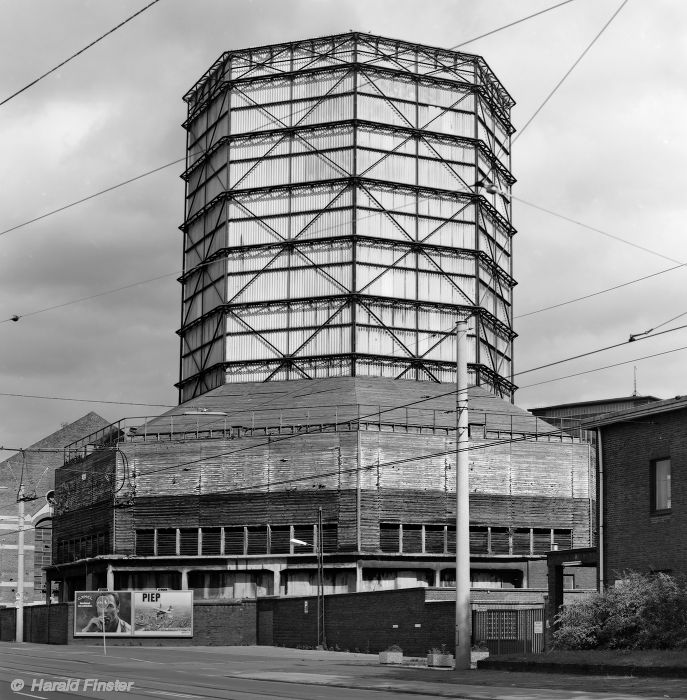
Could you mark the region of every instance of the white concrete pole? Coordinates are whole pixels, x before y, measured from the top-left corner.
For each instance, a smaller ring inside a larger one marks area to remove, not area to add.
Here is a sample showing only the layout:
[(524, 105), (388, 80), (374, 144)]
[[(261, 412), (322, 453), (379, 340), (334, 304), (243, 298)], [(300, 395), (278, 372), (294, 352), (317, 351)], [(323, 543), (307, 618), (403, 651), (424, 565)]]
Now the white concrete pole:
[(459, 320), (456, 325), (456, 610), (455, 633), (455, 670), (469, 670), (471, 662), (471, 629), (472, 625), (470, 595), (470, 551), (469, 528), (469, 464), (468, 441), (468, 382), (467, 359), (467, 320)]
[(16, 603), (16, 631), (15, 640), (18, 644), (23, 642), (23, 620), (24, 598), (24, 553), (25, 545), (24, 532), (25, 506), (23, 486), (20, 486), (18, 497), (18, 565)]

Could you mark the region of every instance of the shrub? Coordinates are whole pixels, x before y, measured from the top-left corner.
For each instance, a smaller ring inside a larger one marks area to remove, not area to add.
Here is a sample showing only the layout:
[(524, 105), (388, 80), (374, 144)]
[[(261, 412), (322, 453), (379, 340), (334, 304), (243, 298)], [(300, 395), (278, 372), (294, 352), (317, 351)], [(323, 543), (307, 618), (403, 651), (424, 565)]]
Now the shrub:
[(664, 574), (643, 575), (635, 572), (626, 572), (616, 586), (564, 607), (555, 619), (556, 627), (553, 637), (554, 647), (560, 649), (581, 649), (604, 648), (616, 649), (687, 648), (687, 581), (682, 577), (677, 578)]

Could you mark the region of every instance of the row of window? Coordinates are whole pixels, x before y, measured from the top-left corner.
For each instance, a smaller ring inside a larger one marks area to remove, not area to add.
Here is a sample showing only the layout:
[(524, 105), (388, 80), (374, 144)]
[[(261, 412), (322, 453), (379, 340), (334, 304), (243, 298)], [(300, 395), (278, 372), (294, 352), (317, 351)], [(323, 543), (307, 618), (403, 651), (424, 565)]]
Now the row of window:
[(66, 540), (60, 540), (57, 544), (57, 550), (54, 557), (56, 563), (65, 563), (91, 557), (109, 553), (108, 540), (107, 532), (101, 532), (90, 535)]
[[(515, 528), (484, 526), (470, 526), (470, 550), (472, 554), (534, 555), (545, 553), (554, 549), (568, 549), (572, 547), (572, 530), (555, 528)], [(380, 548), (383, 552), (394, 553), (427, 553), (444, 554), (455, 553), (456, 543), (456, 529), (453, 525), (381, 523), (380, 528)]]
[[(142, 556), (169, 556), (248, 555), (315, 553), (318, 535), (317, 525), (303, 525), (271, 525), (181, 528), (161, 528), (136, 530), (136, 554)], [(337, 524), (322, 524), (322, 552), (333, 552), (337, 550), (338, 528)]]

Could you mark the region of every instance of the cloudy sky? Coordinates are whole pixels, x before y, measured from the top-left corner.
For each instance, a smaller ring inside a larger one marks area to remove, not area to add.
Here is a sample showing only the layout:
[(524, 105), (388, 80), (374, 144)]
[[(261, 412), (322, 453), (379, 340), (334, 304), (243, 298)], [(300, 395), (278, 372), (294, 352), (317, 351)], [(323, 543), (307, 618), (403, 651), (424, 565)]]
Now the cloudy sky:
[[(630, 0), (518, 141), (514, 147), (515, 241), (516, 372), (628, 340), (629, 335), (658, 327), (664, 331), (687, 323), (687, 308), (685, 267), (666, 272), (687, 259), (684, 223), (687, 91), (687, 3), (665, 0), (648, 3)], [(184, 156), (184, 106), (182, 96), (224, 50), (324, 35), (354, 29), (448, 48), (557, 3), (553, 0), (163, 0), (55, 73), (0, 107), (0, 232)], [(155, 415), (163, 408), (97, 403), (101, 401), (175, 405), (178, 371), (179, 284), (183, 190), (180, 163), (80, 205), (0, 236), (0, 446), (22, 448), (93, 409), (111, 421), (124, 416)], [(464, 47), (483, 56), (518, 103), (511, 118), (520, 129), (620, 5), (622, 0), (578, 0)], [(145, 0), (0, 0), (0, 101), (145, 5)], [(527, 407), (632, 394), (634, 365), (639, 393), (668, 397), (687, 392), (686, 350), (640, 359), (687, 346), (687, 330), (676, 331), (518, 377), (517, 404)], [(548, 311), (532, 312), (650, 275), (649, 279)], [(154, 278), (158, 280), (51, 310), (43, 309)], [(6, 394), (83, 398), (93, 403), (18, 397)], [(565, 376), (623, 362), (628, 364), (571, 378)], [(564, 220), (530, 205), (573, 219), (603, 233)]]

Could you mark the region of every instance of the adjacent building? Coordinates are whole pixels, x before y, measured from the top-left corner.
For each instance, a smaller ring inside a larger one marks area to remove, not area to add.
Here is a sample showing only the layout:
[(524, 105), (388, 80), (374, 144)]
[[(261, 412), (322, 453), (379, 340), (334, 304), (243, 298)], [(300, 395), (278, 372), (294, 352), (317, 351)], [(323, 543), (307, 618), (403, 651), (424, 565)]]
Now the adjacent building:
[(687, 460), (687, 397), (679, 397), (655, 402), (593, 420), (599, 436), (599, 562), (602, 585), (612, 585), (626, 570), (687, 574), (687, 488), (684, 477)]
[(0, 463), (0, 490), (2, 497), (0, 504), (0, 605), (14, 605), (16, 601), (18, 575), (18, 499), (23, 496), (25, 519), (24, 598), (26, 603), (44, 601), (50, 590), (47, 586), (44, 568), (52, 563), (52, 517), (46, 499), (48, 492), (54, 489), (54, 471), (64, 463), (64, 446), (108, 424), (105, 419), (92, 412), (73, 422), (63, 425), (60, 429)]

